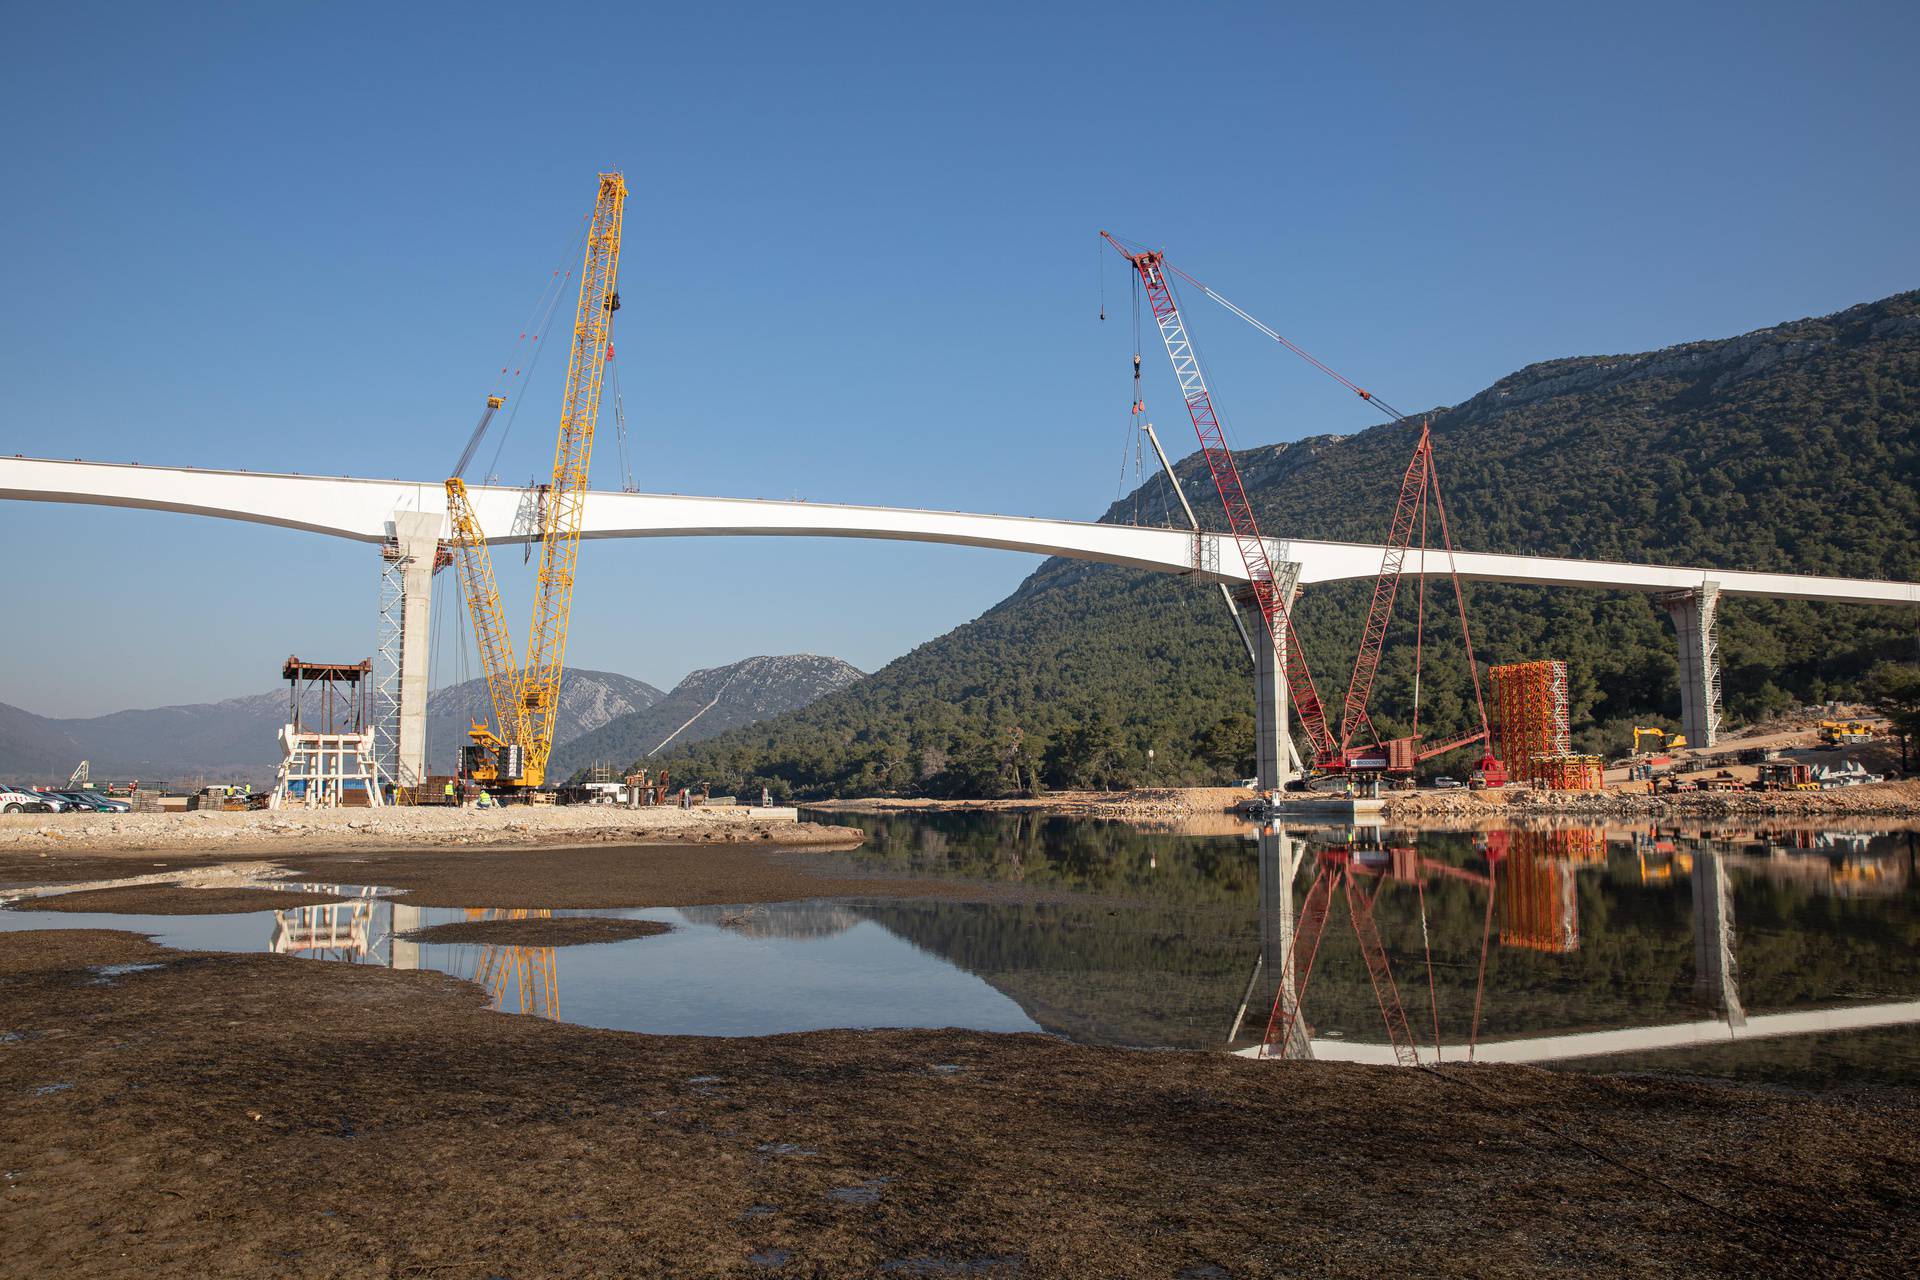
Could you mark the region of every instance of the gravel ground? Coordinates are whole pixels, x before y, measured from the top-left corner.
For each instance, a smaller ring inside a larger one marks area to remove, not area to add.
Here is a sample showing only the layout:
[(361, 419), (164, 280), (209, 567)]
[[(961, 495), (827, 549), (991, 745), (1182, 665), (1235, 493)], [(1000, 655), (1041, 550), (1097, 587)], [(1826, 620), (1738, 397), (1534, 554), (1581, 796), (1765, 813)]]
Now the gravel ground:
[(791, 810), (732, 807), (682, 809), (668, 806), (630, 810), (604, 806), (521, 806), (491, 810), (428, 807), (408, 808), (119, 814), (115, 815), (43, 814), (0, 815), (0, 851), (58, 849), (96, 851), (182, 852), (214, 848), (259, 850), (386, 847), (406, 845), (463, 845), (614, 842), (776, 841), (784, 845), (844, 843), (848, 835), (833, 828), (795, 822)]
[(1507, 1068), (1412, 1071), (1088, 1048), (1041, 1037), (951, 1032), (830, 1032), (740, 1040), (636, 1036), (485, 1012), (480, 989), (442, 974), (164, 950), (125, 933), (63, 931), (0, 935), (0, 1276), (387, 1277), (765, 1276), (1048, 1277), (1911, 1275), (1920, 1272), (1920, 1235), (1910, 1192), (1920, 1171), (1920, 1111), (1906, 1101), (1832, 1102), (1773, 1092)]

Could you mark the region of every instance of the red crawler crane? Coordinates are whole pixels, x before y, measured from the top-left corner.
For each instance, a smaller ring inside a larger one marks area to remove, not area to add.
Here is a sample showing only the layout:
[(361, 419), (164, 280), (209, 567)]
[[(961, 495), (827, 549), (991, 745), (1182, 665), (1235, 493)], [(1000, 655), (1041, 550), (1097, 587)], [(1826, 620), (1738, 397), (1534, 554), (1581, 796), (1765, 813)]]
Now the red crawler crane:
[[(1430, 424), (1423, 420), (1415, 451), (1403, 478), (1342, 713), (1337, 769), (1410, 772), (1414, 765), (1476, 742), (1492, 742), (1462, 590), (1434, 461)], [(1369, 716), (1368, 703), (1407, 556), (1416, 526), (1420, 529), (1422, 558), (1427, 548), (1429, 496), (1438, 518), (1461, 624), (1466, 658), (1480, 721), (1479, 729), (1415, 753), (1418, 742), (1418, 690), (1424, 641), (1425, 575), (1419, 577), (1415, 651), (1414, 734), (1382, 742)], [(1489, 748), (1482, 756), (1478, 767), (1489, 785), (1503, 785), (1506, 779), (1504, 766)], [(1356, 749), (1355, 735), (1363, 730), (1372, 743)]]
[(1227, 518), (1228, 526), (1242, 556), (1252, 592), (1270, 640), (1281, 659), (1291, 698), (1318, 762), (1335, 756), (1335, 745), (1301, 645), (1291, 635), (1290, 602), (1276, 576), (1232, 454), (1227, 445), (1202, 369), (1170, 289), (1162, 254), (1155, 251), (1132, 252), (1104, 230), (1100, 234), (1134, 267), (1144, 288)]
[[(1100, 235), (1134, 266), (1154, 314), (1269, 635), (1283, 660), (1291, 698), (1313, 750), (1315, 768), (1330, 773), (1411, 772), (1415, 764), (1491, 737), (1461, 588), (1433, 457), (1429, 424), (1423, 422), (1415, 453), (1405, 473), (1343, 709), (1338, 742), (1334, 738), (1297, 637), (1291, 634), (1290, 600), (1284, 599), (1214, 407), (1199, 360), (1173, 297), (1168, 272), (1178, 274), (1251, 325), (1399, 421), (1403, 416), (1365, 389), (1353, 383), (1152, 250), (1133, 251), (1103, 229)], [(1405, 560), (1417, 523), (1425, 552), (1429, 494), (1438, 517), (1459, 612), (1481, 728), (1417, 753), (1419, 668), (1424, 630), (1425, 578), (1419, 579), (1420, 619), (1416, 641), (1414, 735), (1381, 742), (1366, 710)], [(1478, 763), (1488, 785), (1504, 785), (1505, 768), (1489, 749)], [(1364, 730), (1369, 743), (1356, 749), (1355, 734)]]

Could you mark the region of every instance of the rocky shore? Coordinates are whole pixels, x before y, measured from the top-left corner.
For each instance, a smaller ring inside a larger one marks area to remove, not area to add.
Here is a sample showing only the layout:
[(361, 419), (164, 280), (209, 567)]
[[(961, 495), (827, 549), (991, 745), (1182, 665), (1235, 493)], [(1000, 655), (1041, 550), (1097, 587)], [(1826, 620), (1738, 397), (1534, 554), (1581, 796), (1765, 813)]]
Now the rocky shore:
[(1553, 792), (1510, 788), (1498, 791), (1429, 791), (1386, 794), (1383, 814), (1391, 822), (1412, 819), (1469, 821), (1493, 818), (1591, 818), (1710, 819), (1766, 817), (1815, 819), (1857, 817), (1920, 817), (1920, 780), (1898, 781), (1813, 792), (1690, 792), (1649, 795), (1637, 791)]

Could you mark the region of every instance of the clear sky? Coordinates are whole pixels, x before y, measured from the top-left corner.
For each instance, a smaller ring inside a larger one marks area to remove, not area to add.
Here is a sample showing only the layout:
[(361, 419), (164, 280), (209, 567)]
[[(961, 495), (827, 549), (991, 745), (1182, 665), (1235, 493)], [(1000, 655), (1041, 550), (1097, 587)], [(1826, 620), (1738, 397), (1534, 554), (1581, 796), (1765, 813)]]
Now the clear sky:
[[(449, 472), (520, 323), (592, 205), (596, 171), (618, 165), (630, 183), (617, 346), (640, 488), (1092, 518), (1116, 496), (1129, 393), (1128, 287), (1118, 258), (1105, 262), (1107, 323), (1099, 323), (1100, 227), (1149, 243), (1405, 409), (1455, 402), (1527, 362), (1722, 336), (1920, 287), (1920, 100), (1914, 80), (1920, 4), (919, 5), (8, 5), (4, 200), (0, 200), (0, 453), (435, 479)], [(5, 588), (0, 700), (56, 716), (219, 698), (271, 688), (286, 653), (355, 660), (374, 649), (377, 565), (370, 548), (287, 531), (150, 513), (0, 502)], [(851, 541), (649, 540), (586, 545), (569, 660), (669, 685), (691, 669), (765, 652), (831, 652), (869, 670), (973, 616), (1012, 589), (1036, 561), (1007, 553)], [(1369, 425), (1353, 399), (1210, 309), (1192, 317), (1240, 444)], [(512, 483), (549, 468), (561, 373), (556, 358), (530, 386), (497, 470)], [(1168, 441), (1190, 442), (1159, 351), (1148, 350), (1148, 392)], [(594, 484), (619, 487), (611, 422), (603, 419)], [(519, 638), (529, 574), (507, 556)], [(443, 642), (435, 683), (460, 671)]]

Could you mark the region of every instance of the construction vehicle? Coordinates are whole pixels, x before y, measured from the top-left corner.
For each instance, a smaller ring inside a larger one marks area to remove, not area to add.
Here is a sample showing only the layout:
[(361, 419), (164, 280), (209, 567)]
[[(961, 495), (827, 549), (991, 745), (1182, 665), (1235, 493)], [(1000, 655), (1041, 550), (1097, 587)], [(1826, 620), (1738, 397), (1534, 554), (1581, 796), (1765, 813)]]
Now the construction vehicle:
[(1871, 741), (1874, 735), (1873, 728), (1869, 723), (1858, 720), (1824, 720), (1820, 723), (1818, 734), (1821, 744), (1835, 748), (1852, 745), (1862, 745)]
[(1760, 764), (1753, 789), (1757, 791), (1817, 791), (1821, 789), (1819, 784), (1813, 777), (1809, 766), (1798, 762), (1776, 761)]
[(587, 237), (551, 479), (538, 506), (540, 561), (525, 663), (517, 660), (483, 532), (468, 495), (462, 474), (502, 398), (493, 395), (446, 489), (454, 560), (469, 609), (493, 714), (493, 724), (474, 723), (462, 759), (463, 775), (493, 791), (527, 791), (541, 786), (552, 751), (593, 439), (608, 362), (613, 358), (611, 323), (621, 304), (616, 287), (626, 186), (620, 173), (599, 174), (598, 194)]
[(1656, 750), (1671, 751), (1685, 749), (1688, 744), (1684, 734), (1672, 733), (1658, 727), (1636, 727), (1632, 729), (1633, 739), (1633, 755), (1638, 756), (1643, 754), (1641, 744), (1643, 738), (1651, 738), (1655, 740)]
[[(1178, 274), (1269, 337), (1297, 353), (1400, 423), (1405, 417), (1305, 353), (1277, 333), (1171, 264), (1158, 251), (1130, 247), (1104, 230), (1100, 236), (1130, 263), (1152, 311), (1245, 570), (1252, 596), (1286, 679), (1293, 706), (1313, 752), (1312, 769), (1322, 780), (1339, 786), (1356, 779), (1376, 784), (1384, 773), (1410, 775), (1418, 764), (1477, 742), (1489, 744), (1478, 763), (1484, 785), (1505, 786), (1507, 770), (1490, 749), (1491, 737), (1458, 571), (1451, 572), (1480, 722), (1478, 731), (1420, 750), (1418, 729), (1419, 645), (1416, 641), (1414, 734), (1382, 741), (1372, 722), (1367, 706), (1415, 525), (1420, 529), (1422, 562), (1427, 546), (1429, 498), (1452, 569), (1453, 549), (1433, 458), (1430, 425), (1423, 421), (1414, 453), (1404, 475), (1344, 705), (1337, 741), (1307, 664), (1303, 645), (1292, 634), (1291, 609), (1296, 583), (1277, 574), (1213, 403), (1203, 367), (1173, 292), (1172, 274)], [(1419, 578), (1420, 635), (1424, 632), (1425, 575)]]

